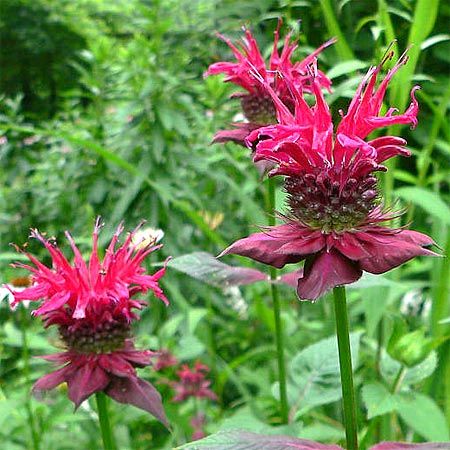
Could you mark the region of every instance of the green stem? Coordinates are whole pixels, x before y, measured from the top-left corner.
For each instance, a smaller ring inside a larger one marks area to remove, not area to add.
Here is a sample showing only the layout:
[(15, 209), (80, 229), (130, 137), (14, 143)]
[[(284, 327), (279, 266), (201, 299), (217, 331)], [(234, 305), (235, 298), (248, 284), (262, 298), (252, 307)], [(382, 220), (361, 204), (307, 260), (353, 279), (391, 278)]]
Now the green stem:
[[(27, 320), (27, 315), (25, 307), (22, 305), (20, 305), (21, 332), (22, 342), (22, 357), (24, 365), (24, 373), (27, 386), (31, 385), (30, 384), (30, 369), (29, 362), (30, 354), (29, 356), (28, 338), (26, 330), (28, 325)], [(28, 419), (33, 445), (33, 450), (40, 450), (40, 439), (32, 409), (30, 399), (27, 393), (26, 403), (25, 406), (27, 411)]]
[(392, 393), (394, 394), (398, 393), (401, 387), (401, 385), (403, 381), (407, 371), (406, 367), (402, 365), (397, 374), (392, 386)]
[(101, 432), (104, 450), (116, 450), (116, 447), (110, 423), (108, 409), (108, 400), (104, 392), (97, 392), (95, 395), (96, 399), (99, 421)]
[(342, 386), (343, 406), (344, 422), (346, 433), (347, 450), (357, 450), (358, 446), (355, 393), (354, 391), (352, 366), (348, 316), (347, 312), (346, 301), (345, 287), (341, 286), (333, 288), (336, 325), (336, 329), (338, 344), (341, 382)]
[[(284, 349), (284, 340), (281, 316), (281, 308), (278, 288), (274, 281), (277, 277), (275, 268), (271, 267), (270, 272), (272, 303), (275, 326), (275, 334), (277, 353), (279, 387), (281, 415), (282, 423), (288, 423), (289, 417), (289, 409), (287, 397), (286, 376)], [(275, 217), (274, 213), (275, 207), (275, 180), (272, 178), (268, 180), (268, 203), (269, 225), (271, 226), (275, 225)]]

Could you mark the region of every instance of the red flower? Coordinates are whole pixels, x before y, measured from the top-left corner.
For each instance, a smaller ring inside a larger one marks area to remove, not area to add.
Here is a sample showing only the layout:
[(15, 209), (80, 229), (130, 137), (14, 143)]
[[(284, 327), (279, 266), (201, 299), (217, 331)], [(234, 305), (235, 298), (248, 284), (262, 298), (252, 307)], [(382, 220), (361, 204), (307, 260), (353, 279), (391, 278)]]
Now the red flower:
[(206, 380), (206, 375), (209, 371), (209, 367), (197, 361), (192, 369), (187, 365), (182, 365), (182, 369), (177, 372), (179, 379), (179, 381), (172, 383), (172, 387), (176, 390), (176, 394), (172, 401), (181, 402), (190, 397), (204, 398), (208, 398), (212, 400), (217, 400), (217, 396), (209, 387), (211, 383), (209, 380)]
[(333, 287), (358, 281), (363, 271), (380, 274), (400, 265), (418, 255), (436, 255), (423, 247), (433, 245), (432, 238), (414, 231), (384, 227), (379, 224), (394, 218), (395, 214), (383, 211), (373, 172), (386, 170), (382, 162), (398, 154), (409, 156), (409, 151), (404, 148), (406, 141), (398, 137), (390, 136), (380, 137), (367, 142), (363, 139), (376, 128), (394, 124), (417, 124), (418, 105), (414, 96), (417, 86), (411, 91), (412, 103), (404, 113), (395, 115), (392, 107), (383, 117), (380, 112), (388, 83), (394, 74), (408, 60), (404, 55), (375, 90), (375, 84), (382, 65), (370, 69), (358, 88), (355, 96), (334, 135), (331, 114), (322, 94), (319, 82), (313, 78), (312, 87), (316, 102), (312, 108), (308, 105), (295, 85), (286, 78), (295, 99), (294, 113), (290, 111), (265, 79), (256, 74), (276, 105), (279, 124), (265, 127), (252, 132), (247, 139), (249, 146), (255, 147), (255, 161), (270, 160), (278, 166), (268, 174), (285, 176), (285, 189), (288, 194), (289, 213), (284, 217), (286, 224), (266, 228), (261, 232), (237, 241), (224, 251), (222, 255), (232, 253), (242, 255), (278, 268), (305, 260), (304, 273), (299, 272), (297, 291), (300, 298), (315, 300)]
[(68, 395), (77, 407), (94, 392), (103, 391), (118, 402), (132, 404), (151, 413), (163, 423), (167, 423), (159, 394), (152, 385), (137, 376), (135, 368), (149, 365), (153, 352), (136, 350), (131, 339), (131, 321), (139, 318), (133, 310), (142, 308), (145, 302), (131, 298), (136, 294), (150, 290), (167, 304), (167, 300), (158, 284), (164, 273), (164, 268), (153, 275), (146, 275), (142, 263), (145, 257), (160, 246), (144, 246), (131, 244), (134, 232), (129, 234), (121, 247), (115, 248), (123, 227), (119, 227), (106, 251), (103, 261), (99, 259), (97, 246), (100, 224), (97, 220), (93, 235), (93, 249), (87, 265), (70, 235), (66, 233), (75, 256), (72, 266), (54, 242), (46, 239), (35, 230), (30, 235), (44, 244), (52, 259), (52, 267), (47, 267), (30, 254), (25, 253), (34, 265), (14, 264), (31, 271), (33, 285), (22, 291), (13, 291), (16, 303), (23, 300), (41, 301), (41, 306), (33, 312), (42, 317), (46, 326), (57, 325), (61, 338), (67, 348), (66, 352), (42, 357), (63, 367), (39, 379), (32, 389), (36, 392), (52, 389), (65, 381), (68, 386)]
[[(235, 45), (227, 38), (219, 34), (220, 38), (227, 43), (236, 58), (236, 62), (218, 62), (211, 65), (204, 75), (226, 74), (225, 81), (233, 83), (243, 88), (246, 92), (233, 95), (240, 98), (243, 112), (249, 123), (237, 123), (233, 124), (236, 129), (219, 131), (216, 135), (213, 142), (223, 142), (232, 141), (245, 146), (244, 140), (248, 133), (259, 126), (276, 122), (276, 110), (270, 95), (254, 77), (252, 72), (257, 71), (267, 84), (271, 86), (282, 101), (289, 107), (293, 106), (293, 99), (285, 78), (289, 78), (298, 89), (310, 92), (312, 87), (308, 67), (322, 50), (335, 42), (334, 38), (321, 46), (303, 60), (293, 63), (291, 59), (297, 45), (295, 41), (291, 42), (291, 33), (285, 37), (283, 50), (279, 53), (278, 48), (280, 21), (274, 35), (274, 41), (272, 53), (267, 67), (257, 43), (249, 29), (244, 30), (245, 35), (242, 39), (242, 43)], [(317, 72), (316, 82), (326, 89), (330, 88), (332, 82), (321, 72)]]

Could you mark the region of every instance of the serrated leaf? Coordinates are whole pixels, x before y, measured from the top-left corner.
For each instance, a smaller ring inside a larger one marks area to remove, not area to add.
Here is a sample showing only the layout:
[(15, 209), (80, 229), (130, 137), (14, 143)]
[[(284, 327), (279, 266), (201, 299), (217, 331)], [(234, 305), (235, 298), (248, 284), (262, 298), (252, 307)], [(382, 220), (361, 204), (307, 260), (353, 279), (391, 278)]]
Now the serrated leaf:
[(230, 431), (225, 431), (217, 433), (192, 443), (189, 443), (177, 448), (179, 450), (342, 450), (342, 448), (336, 445), (327, 445), (307, 440), (300, 439), (287, 436), (268, 436), (240, 430), (234, 430)]
[(218, 260), (211, 254), (204, 252), (195, 252), (172, 259), (169, 263), (168, 266), (173, 268), (201, 281), (207, 284), (223, 288), (233, 286), (245, 285), (268, 279), (267, 275), (255, 269), (227, 265)]
[(396, 409), (396, 403), (395, 396), (389, 392), (385, 386), (380, 383), (371, 383), (366, 385), (362, 389), (362, 398), (368, 413), (367, 415), (368, 419), (391, 412)]
[(410, 393), (406, 394), (397, 394), (397, 410), (400, 416), (409, 426), (426, 439), (431, 440), (450, 440), (450, 434), (447, 426), (446, 419), (443, 413), (434, 401), (428, 396), (418, 393)]
[[(336, 337), (332, 337), (320, 341), (300, 351), (293, 359), (289, 367), (289, 383), (288, 396), (291, 405), (299, 407), (299, 413), (302, 413), (315, 406), (326, 404), (339, 400), (342, 396), (339, 367), (338, 349)], [(358, 365), (359, 344), (362, 332), (351, 333), (350, 339), (352, 354), (352, 360), (354, 370)]]

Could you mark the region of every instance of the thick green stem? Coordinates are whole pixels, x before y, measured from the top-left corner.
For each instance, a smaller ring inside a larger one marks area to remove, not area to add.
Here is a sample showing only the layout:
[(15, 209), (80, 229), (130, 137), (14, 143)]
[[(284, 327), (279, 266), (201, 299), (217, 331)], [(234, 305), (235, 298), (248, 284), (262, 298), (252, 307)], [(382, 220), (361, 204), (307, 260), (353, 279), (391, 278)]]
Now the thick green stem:
[(338, 344), (341, 382), (342, 387), (344, 422), (346, 433), (347, 450), (358, 450), (356, 410), (356, 404), (353, 380), (351, 353), (349, 334), (349, 326), (346, 302), (345, 288), (341, 286), (333, 289), (336, 324), (336, 329)]
[(105, 450), (116, 450), (116, 447), (110, 423), (108, 409), (108, 400), (104, 392), (98, 392), (94, 395), (96, 396), (96, 400), (100, 427), (104, 449)]
[[(284, 349), (284, 340), (281, 316), (281, 308), (278, 290), (278, 288), (274, 281), (277, 277), (276, 273), (276, 269), (271, 267), (270, 272), (272, 303), (275, 326), (275, 333), (277, 353), (279, 387), (281, 418), (283, 423), (288, 423), (289, 409), (287, 397), (286, 376)], [(274, 214), (275, 206), (275, 180), (271, 178), (268, 182), (268, 204), (267, 206), (269, 218), (269, 225), (275, 225), (275, 218)]]
[[(28, 323), (27, 322), (27, 315), (25, 307), (22, 304), (20, 307), (21, 329), (22, 343), (22, 357), (24, 365), (24, 373), (26, 382), (28, 387), (30, 384), (30, 372), (29, 359), (30, 357), (29, 352), (27, 330)], [(35, 419), (33, 413), (29, 396), (27, 395), (25, 407), (26, 407), (30, 429), (33, 446), (33, 450), (40, 450), (40, 437), (36, 425)]]

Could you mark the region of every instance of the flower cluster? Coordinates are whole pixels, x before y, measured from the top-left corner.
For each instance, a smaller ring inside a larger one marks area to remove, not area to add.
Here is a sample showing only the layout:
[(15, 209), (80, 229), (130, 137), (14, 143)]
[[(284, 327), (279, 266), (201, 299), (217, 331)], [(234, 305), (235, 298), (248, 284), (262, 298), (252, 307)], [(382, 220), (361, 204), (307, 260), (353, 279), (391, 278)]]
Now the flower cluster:
[(197, 361), (192, 368), (185, 364), (182, 367), (177, 373), (179, 380), (173, 383), (172, 386), (175, 390), (176, 394), (172, 401), (177, 402), (181, 402), (190, 397), (203, 398), (208, 398), (212, 400), (217, 400), (217, 396), (210, 388), (211, 382), (206, 379), (207, 374), (209, 371), (209, 367), (202, 363)]
[[(274, 42), (272, 52), (267, 65), (262, 55), (257, 43), (250, 30), (244, 28), (244, 36), (241, 43), (234, 44), (231, 40), (219, 34), (220, 38), (230, 47), (237, 62), (217, 62), (211, 65), (205, 73), (205, 76), (222, 74), (226, 76), (225, 80), (240, 87), (245, 90), (232, 96), (240, 99), (242, 110), (247, 122), (233, 123), (234, 129), (219, 131), (214, 138), (214, 142), (225, 142), (232, 141), (245, 146), (245, 139), (250, 132), (264, 125), (276, 123), (276, 108), (270, 95), (265, 88), (252, 74), (255, 70), (275, 92), (288, 108), (294, 108), (293, 98), (288, 80), (298, 88), (308, 92), (312, 91), (311, 78), (308, 73), (308, 67), (322, 50), (334, 43), (334, 39), (329, 40), (301, 61), (293, 62), (292, 57), (298, 43), (291, 41), (291, 33), (285, 37), (282, 52), (278, 51), (280, 22), (274, 33)], [(331, 81), (319, 70), (315, 81), (323, 88), (330, 89)]]
[(346, 114), (341, 112), (342, 119), (336, 129), (321, 89), (321, 78), (314, 62), (309, 66), (311, 92), (316, 102), (312, 107), (304, 100), (303, 89), (282, 73), (294, 103), (293, 108), (288, 106), (264, 76), (255, 69), (250, 73), (270, 97), (275, 105), (278, 123), (253, 130), (246, 138), (247, 145), (254, 150), (254, 161), (269, 161), (276, 166), (269, 172), (269, 176), (280, 175), (284, 177), (284, 187), (287, 194), (288, 213), (280, 215), (285, 224), (265, 228), (260, 232), (235, 242), (222, 253), (243, 255), (278, 268), (305, 260), (304, 270), (298, 272), (297, 293), (301, 299), (315, 300), (333, 287), (358, 281), (364, 271), (380, 275), (418, 255), (436, 255), (426, 248), (434, 243), (428, 236), (414, 231), (384, 227), (380, 224), (396, 217), (395, 213), (384, 209), (377, 186), (375, 172), (387, 170), (382, 163), (395, 155), (410, 156), (404, 139), (394, 136), (385, 136), (367, 140), (367, 136), (376, 129), (395, 124), (410, 124), (414, 127), (417, 122), (418, 104), (414, 96), (417, 86), (411, 90), (411, 104), (403, 114), (395, 114), (395, 108), (391, 108), (383, 115), (381, 111), (388, 84), (400, 67), (408, 61), (404, 54), (377, 87), (377, 79), (384, 63), (393, 56), (390, 51), (380, 65), (370, 69), (360, 84)]
[(131, 404), (149, 412), (167, 426), (167, 422), (159, 394), (151, 384), (137, 376), (136, 368), (150, 365), (154, 352), (134, 349), (131, 332), (131, 323), (138, 318), (136, 311), (142, 309), (146, 302), (132, 298), (137, 294), (150, 291), (167, 305), (168, 301), (158, 283), (165, 271), (164, 267), (153, 275), (146, 274), (142, 264), (146, 256), (161, 247), (132, 243), (137, 230), (128, 235), (122, 245), (116, 248), (123, 227), (119, 226), (106, 251), (102, 261), (98, 254), (98, 236), (101, 225), (98, 220), (93, 233), (93, 248), (88, 262), (85, 262), (69, 233), (65, 233), (74, 254), (73, 265), (69, 262), (53, 240), (47, 239), (34, 229), (30, 235), (45, 246), (52, 260), (52, 267), (47, 267), (31, 254), (24, 252), (33, 265), (19, 263), (14, 265), (32, 272), (32, 286), (20, 291), (14, 290), (15, 303), (27, 300), (42, 302), (33, 314), (42, 318), (46, 327), (55, 325), (66, 348), (65, 352), (41, 357), (62, 367), (38, 380), (32, 389), (36, 392), (53, 389), (63, 382), (67, 383), (69, 397), (77, 407), (93, 393), (102, 391), (118, 402)]

